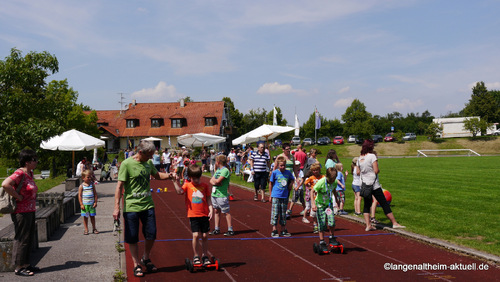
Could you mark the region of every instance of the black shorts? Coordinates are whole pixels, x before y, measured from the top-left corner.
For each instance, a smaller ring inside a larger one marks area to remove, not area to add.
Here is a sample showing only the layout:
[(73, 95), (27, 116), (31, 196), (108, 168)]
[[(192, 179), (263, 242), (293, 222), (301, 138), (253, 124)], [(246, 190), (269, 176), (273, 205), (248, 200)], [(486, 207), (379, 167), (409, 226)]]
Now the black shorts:
[(210, 229), (210, 225), (209, 218), (207, 217), (190, 217), (189, 220), (190, 218), (191, 229), (193, 233), (195, 232), (208, 233)]

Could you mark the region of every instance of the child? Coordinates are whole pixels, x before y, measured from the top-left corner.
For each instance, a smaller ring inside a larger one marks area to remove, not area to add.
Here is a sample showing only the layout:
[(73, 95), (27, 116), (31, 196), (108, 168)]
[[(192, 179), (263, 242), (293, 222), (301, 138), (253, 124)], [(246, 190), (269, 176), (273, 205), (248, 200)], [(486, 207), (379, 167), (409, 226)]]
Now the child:
[(228, 231), (223, 236), (233, 236), (234, 234), (232, 224), (232, 220), (230, 212), (229, 199), (229, 193), (230, 171), (226, 166), (227, 160), (226, 156), (221, 154), (216, 157), (215, 167), (217, 169), (214, 175), (210, 180), (210, 184), (213, 185), (212, 192), (212, 201), (213, 207), (215, 211), (215, 227), (213, 231), (208, 234), (212, 235), (216, 235), (220, 234), (220, 214), (223, 213), (225, 214), (228, 227)]
[(184, 152), (183, 154), (182, 163), (183, 161), (182, 177), (183, 181), (190, 181), (188, 174), (188, 167), (191, 163), (190, 159), (190, 156), (188, 152)]
[[(315, 162), (317, 163), (313, 163), (310, 167), (310, 172), (312, 175), (306, 179), (304, 183), (306, 187), (306, 210), (310, 210), (312, 205), (312, 203), (314, 200), (314, 194), (312, 190), (314, 186), (320, 179), (324, 178), (324, 176), (320, 174), (320, 166), (319, 162)], [(313, 233), (318, 233), (318, 227), (317, 223), (316, 212), (312, 210), (311, 209), (310, 215), (313, 219)], [(307, 213), (307, 212), (304, 213), (304, 219)]]
[(84, 170), (82, 173), (82, 177), (83, 183), (79, 187), (78, 193), (81, 210), (81, 214), (84, 220), (84, 229), (85, 227), (84, 235), (89, 235), (88, 226), (88, 218), (90, 217), (93, 229), (94, 235), (99, 233), (96, 227), (95, 220), (97, 201), (98, 199), (96, 191), (94, 182), (92, 179), (92, 172), (89, 170)]
[(331, 234), (329, 238), (330, 244), (336, 245), (340, 244), (333, 238), (334, 232), (335, 222), (333, 208), (333, 201), (336, 185), (338, 182), (336, 169), (332, 167), (327, 169), (326, 178), (322, 178), (314, 185), (313, 190), (316, 196), (312, 203), (312, 210), (317, 212), (317, 218), (319, 225), (319, 231), (320, 247), (324, 253), (328, 251), (327, 246), (324, 240), (324, 233), (329, 229)]
[(272, 202), (271, 225), (273, 226), (271, 236), (274, 237), (279, 237), (277, 227), (278, 219), (282, 229), (281, 236), (286, 237), (290, 237), (291, 235), (286, 228), (286, 209), (287, 211), (289, 193), (292, 188), (295, 179), (293, 175), (290, 171), (286, 170), (286, 158), (283, 156), (279, 156), (276, 162), (277, 168), (272, 173), (270, 178), (271, 188), (270, 195), (271, 193)]
[(355, 195), (354, 206), (355, 211), (355, 215), (358, 216), (362, 215), (360, 206), (361, 204), (360, 188), (361, 184), (360, 175), (359, 176), (360, 171), (358, 166), (357, 164), (358, 158), (356, 157), (352, 159), (351, 170), (351, 174), (353, 178), (352, 184), (352, 188)]
[[(194, 253), (193, 264), (199, 264), (208, 265), (211, 263), (207, 255), (208, 241), (207, 235), (210, 227), (210, 219), (212, 218), (213, 210), (211, 199), (211, 192), (208, 185), (200, 182), (202, 171), (198, 165), (194, 164), (195, 165), (189, 165), (187, 169), (190, 181), (185, 181), (181, 189), (175, 180), (173, 181), (177, 194), (181, 195), (185, 193), (185, 202), (188, 216), (190, 223), (193, 236), (192, 245), (193, 251)], [(200, 238), (201, 233), (201, 240), (202, 254), (201, 261), (197, 248), (198, 239)]]
[[(303, 186), (304, 178), (303, 172), (300, 168), (300, 162), (296, 160), (294, 168), (294, 172), (295, 180), (293, 188), (294, 190), (294, 196), (291, 203), (289, 208), (287, 211), (287, 218), (291, 216), (293, 206), (299, 199), (302, 205), (304, 211), (306, 207), (305, 205), (304, 194)], [(308, 219), (304, 217), (303, 217), (302, 221), (305, 223), (310, 223)]]
[(337, 171), (337, 175), (336, 179), (338, 184), (336, 188), (336, 195), (339, 201), (339, 209), (338, 214), (341, 215), (347, 215), (348, 213), (344, 211), (345, 195), (345, 178), (343, 172), (343, 164), (338, 162), (335, 166), (335, 167)]

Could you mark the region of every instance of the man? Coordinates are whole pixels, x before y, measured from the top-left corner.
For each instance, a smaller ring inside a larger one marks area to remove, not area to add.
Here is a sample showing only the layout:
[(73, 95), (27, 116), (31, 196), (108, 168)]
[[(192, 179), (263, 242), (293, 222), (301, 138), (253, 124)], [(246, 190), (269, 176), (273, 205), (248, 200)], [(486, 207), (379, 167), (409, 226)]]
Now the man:
[(236, 168), (236, 154), (234, 149), (233, 147), (227, 157), (227, 159), (229, 163), (231, 171), (231, 173), (234, 173)]
[(267, 185), (268, 175), (268, 170), (270, 166), (270, 158), (269, 154), (265, 151), (263, 142), (258, 144), (258, 150), (253, 152), (250, 157), (251, 172), (254, 176), (254, 183), (255, 193), (254, 200), (258, 202), (258, 194), (261, 193), (261, 202), (266, 202), (265, 198), (265, 189)]
[[(150, 177), (151, 175), (158, 179), (167, 179), (172, 177), (172, 174), (158, 172), (150, 159), (151, 159), (155, 151), (154, 143), (142, 140), (138, 147), (138, 153), (123, 161), (120, 167), (118, 177), (118, 181), (115, 192), (115, 208), (113, 214), (114, 219), (118, 220), (120, 216), (120, 203), (123, 194), (124, 199), (123, 210), (125, 242), (129, 245), (134, 267), (134, 276), (143, 278), (144, 274), (141, 264), (145, 266), (149, 272), (155, 272), (158, 270), (150, 260), (149, 256), (156, 238), (156, 228), (155, 211), (150, 189)], [(141, 220), (143, 233), (145, 240), (145, 248), (143, 256), (139, 260), (139, 253), (137, 243), (139, 239), (139, 222)]]
[(307, 159), (307, 154), (303, 151), (302, 146), (303, 145), (298, 145), (297, 148), (298, 149), (295, 153), (294, 156), (296, 160), (300, 162), (300, 170), (303, 170)]

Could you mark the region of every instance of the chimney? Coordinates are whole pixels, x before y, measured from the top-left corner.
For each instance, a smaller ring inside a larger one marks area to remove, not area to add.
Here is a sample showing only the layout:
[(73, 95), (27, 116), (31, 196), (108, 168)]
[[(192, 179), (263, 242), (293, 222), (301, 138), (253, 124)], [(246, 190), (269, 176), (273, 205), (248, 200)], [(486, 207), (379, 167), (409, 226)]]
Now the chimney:
[(181, 108), (185, 107), (185, 102), (184, 98), (181, 98), (180, 101), (180, 106)]
[(133, 106), (136, 106), (137, 104), (136, 100), (135, 99), (133, 100), (132, 101)]

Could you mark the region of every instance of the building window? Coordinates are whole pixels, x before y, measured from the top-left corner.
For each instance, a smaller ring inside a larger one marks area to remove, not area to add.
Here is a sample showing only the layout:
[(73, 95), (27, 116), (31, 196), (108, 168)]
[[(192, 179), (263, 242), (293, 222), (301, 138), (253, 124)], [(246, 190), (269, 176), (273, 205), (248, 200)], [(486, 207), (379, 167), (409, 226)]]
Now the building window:
[(129, 128), (134, 128), (139, 126), (139, 120), (135, 119), (128, 119), (130, 120), (126, 120), (126, 127)]
[(172, 119), (171, 122), (171, 127), (174, 128), (181, 128), (182, 126), (182, 119)]
[(205, 126), (212, 126), (216, 125), (216, 118), (211, 117), (209, 118), (205, 118)]
[(162, 119), (151, 119), (151, 126), (152, 128), (156, 128), (160, 127), (164, 125), (164, 120)]
[(110, 125), (108, 124), (110, 123), (104, 122), (102, 123), (97, 123), (97, 127), (106, 126)]

